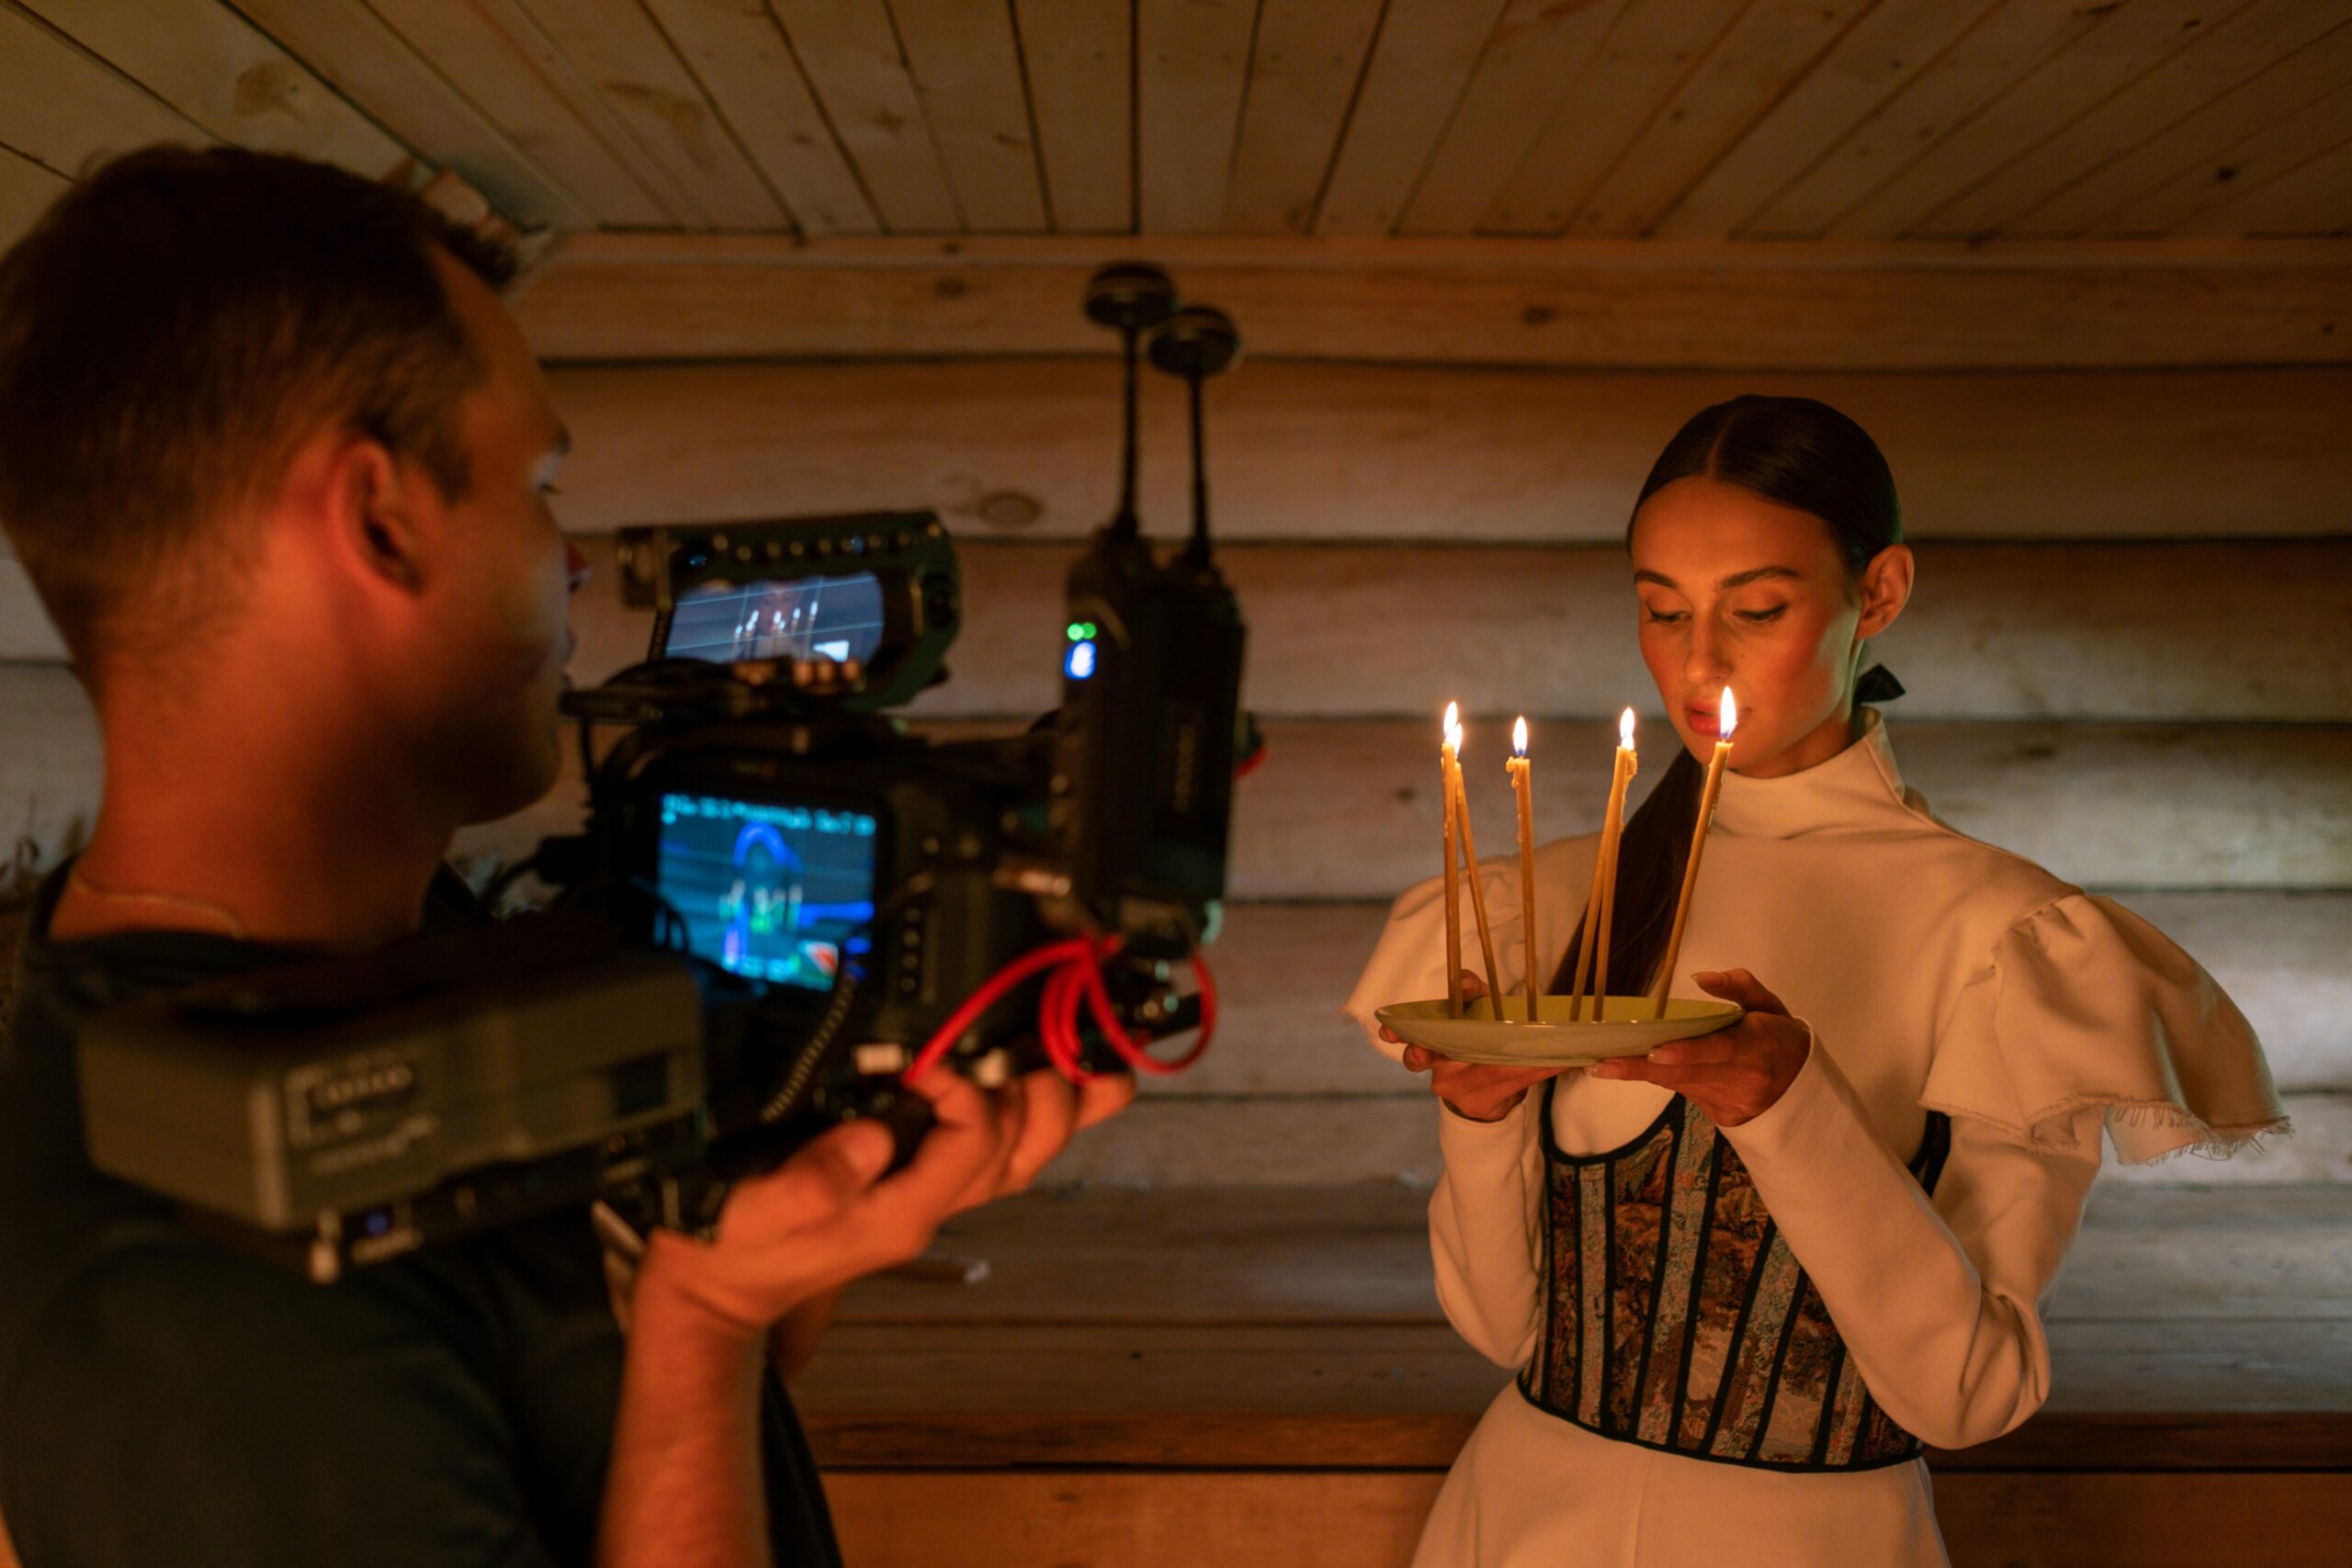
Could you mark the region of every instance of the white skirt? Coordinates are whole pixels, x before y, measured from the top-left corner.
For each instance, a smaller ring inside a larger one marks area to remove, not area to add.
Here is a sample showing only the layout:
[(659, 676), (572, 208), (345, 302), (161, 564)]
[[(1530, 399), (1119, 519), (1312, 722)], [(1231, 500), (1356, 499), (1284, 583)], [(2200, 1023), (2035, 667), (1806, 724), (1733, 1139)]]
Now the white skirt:
[(1413, 1568), (1950, 1568), (1933, 1514), (1929, 1478), (1924, 1461), (1846, 1472), (1790, 1472), (1693, 1459), (1606, 1438), (1538, 1410), (1513, 1385), (1504, 1389), (1477, 1426), (1445, 1482), (1422, 1536)]

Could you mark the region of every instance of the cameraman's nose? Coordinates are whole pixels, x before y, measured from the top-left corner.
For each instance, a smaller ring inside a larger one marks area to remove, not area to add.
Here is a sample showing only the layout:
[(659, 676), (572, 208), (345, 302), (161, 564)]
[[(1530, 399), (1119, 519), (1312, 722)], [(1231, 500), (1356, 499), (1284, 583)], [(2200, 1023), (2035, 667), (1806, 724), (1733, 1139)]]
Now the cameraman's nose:
[(589, 562), (583, 553), (572, 539), (566, 537), (564, 541), (568, 592), (575, 593), (587, 583), (591, 576)]

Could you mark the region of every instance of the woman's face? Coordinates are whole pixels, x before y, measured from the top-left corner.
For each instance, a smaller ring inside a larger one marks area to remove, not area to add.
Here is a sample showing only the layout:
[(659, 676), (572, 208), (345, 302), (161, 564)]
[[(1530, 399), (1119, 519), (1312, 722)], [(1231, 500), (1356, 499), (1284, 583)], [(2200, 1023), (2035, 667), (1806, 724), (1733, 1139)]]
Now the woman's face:
[(1910, 552), (1899, 544), (1881, 552), (1857, 581), (1849, 575), (1828, 527), (1819, 518), (1710, 478), (1693, 475), (1663, 487), (1638, 509), (1631, 536), (1643, 654), (1679, 739), (1702, 761), (1712, 755), (1724, 687), (1732, 691), (1737, 713), (1730, 766), (1747, 776), (1776, 777), (1824, 762), (1849, 745), (1860, 642), (1890, 625), (1907, 596), (1911, 577)]

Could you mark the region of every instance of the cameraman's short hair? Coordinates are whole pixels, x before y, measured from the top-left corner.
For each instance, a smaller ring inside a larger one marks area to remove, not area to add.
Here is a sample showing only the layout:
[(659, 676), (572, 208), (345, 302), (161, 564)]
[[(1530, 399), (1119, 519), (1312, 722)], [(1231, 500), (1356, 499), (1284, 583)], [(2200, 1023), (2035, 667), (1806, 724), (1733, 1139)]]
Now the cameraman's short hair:
[(169, 647), (229, 602), (258, 544), (228, 525), (227, 512), (275, 489), (300, 444), (323, 429), (349, 429), (420, 465), (451, 501), (469, 488), (458, 403), (488, 372), (433, 266), (435, 245), (497, 288), (514, 276), (512, 254), (443, 217), (413, 195), (319, 163), (241, 150), (154, 147), (117, 159), (64, 194), (0, 263), (0, 522), (87, 682), (120, 655)]

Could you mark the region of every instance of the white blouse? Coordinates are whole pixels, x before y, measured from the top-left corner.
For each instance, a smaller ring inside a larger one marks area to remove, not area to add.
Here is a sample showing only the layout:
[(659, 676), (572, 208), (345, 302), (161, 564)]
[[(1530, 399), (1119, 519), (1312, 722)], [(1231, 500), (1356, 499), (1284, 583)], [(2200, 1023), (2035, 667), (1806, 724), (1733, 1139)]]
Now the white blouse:
[[(2013, 1430), (2047, 1399), (2051, 1368), (2041, 1316), (2098, 1168), (2101, 1126), (2127, 1163), (2189, 1151), (2218, 1155), (2286, 1125), (2256, 1040), (2237, 1009), (2194, 962), (2136, 915), (1939, 823), (1900, 779), (1883, 726), (1866, 709), (1862, 739), (1821, 766), (1774, 780), (1725, 775), (1672, 992), (1698, 996), (1692, 973), (1744, 966), (1810, 1027), (1814, 1049), (1779, 1103), (1724, 1134), (1827, 1308), (1871, 1393), (1894, 1420), (1933, 1447), (1965, 1447)], [(1943, 1563), (1923, 1463), (1818, 1475), (1741, 1468), (1616, 1442), (1540, 1411), (1506, 1387), (1464, 1450), (1427, 1527), (1417, 1568), (1522, 1568), (1729, 1561), (1755, 1563)], [(1532, 1096), (1495, 1124), (1438, 1113), (1445, 1168), (1430, 1209), (1440, 1303), (1464, 1338), (1502, 1367), (1523, 1367), (1539, 1333), (1543, 1162)], [(1444, 994), (1442, 890), (1433, 878), (1402, 896), (1346, 1008), (1381, 1049), (1374, 1010), (1387, 1002)], [(1567, 1074), (1552, 1098), (1555, 1139), (1570, 1155), (1614, 1150), (1646, 1129), (1671, 1096), (1663, 1087)], [(1542, 846), (1536, 855), (1539, 972), (1548, 978), (1581, 912), (1598, 847), (1592, 836)], [(1481, 866), (1505, 989), (1527, 972), (1515, 857)], [(1952, 1116), (1951, 1151), (1931, 1198), (1905, 1170), (1931, 1110)]]

